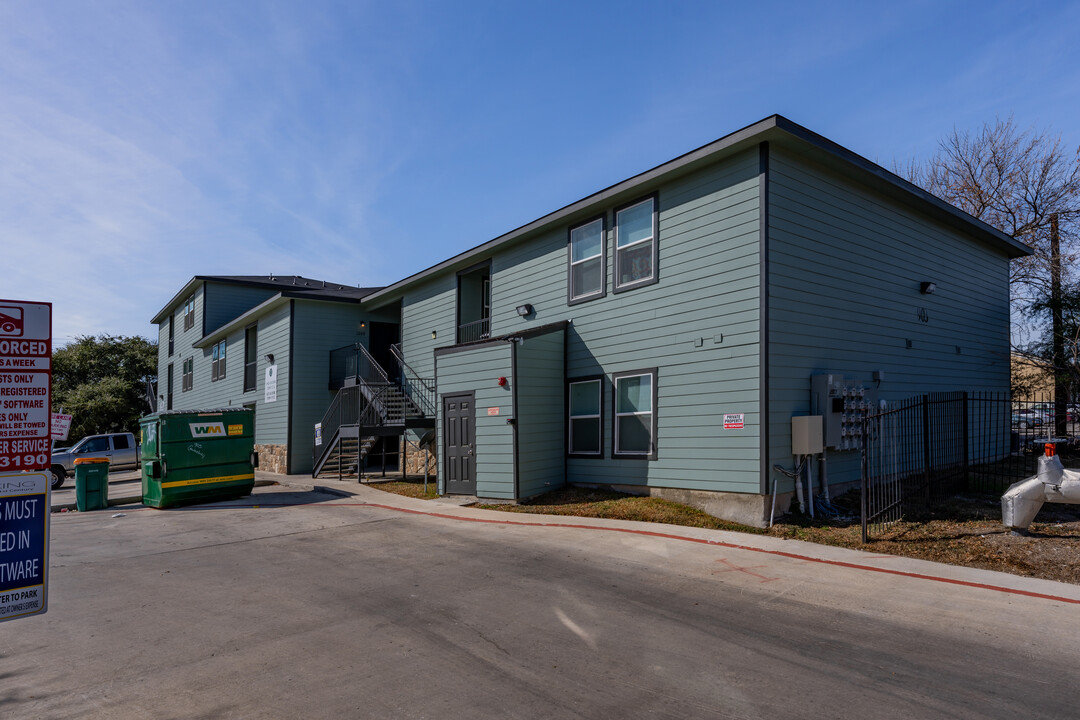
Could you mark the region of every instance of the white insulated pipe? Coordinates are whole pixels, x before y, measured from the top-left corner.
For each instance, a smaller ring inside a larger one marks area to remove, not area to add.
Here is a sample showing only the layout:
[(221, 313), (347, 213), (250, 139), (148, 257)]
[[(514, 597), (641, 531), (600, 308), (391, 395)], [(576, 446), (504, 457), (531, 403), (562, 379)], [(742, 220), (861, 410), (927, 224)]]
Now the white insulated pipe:
[(1064, 469), (1058, 456), (1040, 456), (1038, 466), (1038, 474), (1010, 486), (1001, 499), (1003, 524), (1015, 532), (1025, 533), (1045, 502), (1055, 502), (1069, 504), (1080, 504), (1080, 471)]

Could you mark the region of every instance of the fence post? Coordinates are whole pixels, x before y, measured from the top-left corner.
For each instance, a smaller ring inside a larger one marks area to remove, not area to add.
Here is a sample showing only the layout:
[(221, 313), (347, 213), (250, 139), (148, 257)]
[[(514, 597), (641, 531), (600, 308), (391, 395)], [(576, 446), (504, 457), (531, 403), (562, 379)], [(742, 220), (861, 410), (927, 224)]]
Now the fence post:
[(969, 440), (969, 395), (967, 391), (963, 391), (963, 396), (962, 421), (963, 445), (963, 486), (966, 492), (969, 482), (970, 455)]
[(868, 450), (869, 442), (869, 434), (868, 436), (869, 423), (868, 418), (864, 416), (862, 420), (862, 424), (861, 473), (860, 511), (861, 517), (861, 539), (864, 544), (868, 541), (868, 500), (869, 484), (868, 480), (869, 468)]
[(927, 394), (922, 396), (923, 418), (924, 469), (924, 483), (926, 496), (925, 497), (928, 507), (932, 496), (931, 490), (932, 476), (932, 457), (931, 442), (930, 419), (930, 396)]

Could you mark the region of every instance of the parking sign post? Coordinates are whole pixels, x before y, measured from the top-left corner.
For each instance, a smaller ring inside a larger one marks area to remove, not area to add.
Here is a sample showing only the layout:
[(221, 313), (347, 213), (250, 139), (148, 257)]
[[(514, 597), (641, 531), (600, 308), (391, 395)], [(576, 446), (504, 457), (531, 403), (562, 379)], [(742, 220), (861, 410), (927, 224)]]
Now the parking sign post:
[(51, 303), (0, 300), (0, 622), (45, 613), (47, 606), (48, 542), (50, 499), (51, 416)]

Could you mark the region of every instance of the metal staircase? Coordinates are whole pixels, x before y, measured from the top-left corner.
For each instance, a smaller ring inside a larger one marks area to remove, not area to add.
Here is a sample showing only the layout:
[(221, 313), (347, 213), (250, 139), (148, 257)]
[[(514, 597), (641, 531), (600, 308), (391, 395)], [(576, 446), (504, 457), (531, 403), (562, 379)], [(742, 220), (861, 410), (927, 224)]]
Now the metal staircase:
[[(420, 378), (405, 361), (398, 346), (391, 346), (391, 356), (398, 366), (396, 375), (389, 375), (362, 345), (356, 344), (331, 352), (331, 383), (340, 382), (337, 392), (316, 431), (313, 452), (313, 477), (332, 474), (342, 477), (360, 475), (366, 457), (387, 437), (403, 436), (407, 430), (433, 429), (435, 424), (434, 385), (431, 380)], [(335, 367), (344, 370), (335, 374)]]

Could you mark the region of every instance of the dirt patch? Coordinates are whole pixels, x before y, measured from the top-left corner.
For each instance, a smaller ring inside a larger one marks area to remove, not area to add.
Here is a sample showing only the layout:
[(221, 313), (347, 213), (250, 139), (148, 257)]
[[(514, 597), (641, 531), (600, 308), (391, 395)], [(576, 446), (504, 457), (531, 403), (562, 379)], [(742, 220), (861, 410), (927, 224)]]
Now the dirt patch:
[[(834, 500), (841, 517), (814, 521), (797, 514), (784, 515), (768, 530), (723, 521), (694, 508), (662, 499), (628, 495), (608, 490), (569, 487), (557, 490), (521, 504), (479, 505), (497, 511), (632, 520), (761, 534), (873, 552), (903, 556), (1065, 582), (1080, 584), (1080, 505), (1045, 504), (1030, 528), (1030, 536), (1016, 536), (1002, 526), (999, 495), (969, 494), (954, 498), (931, 510), (889, 526), (867, 544), (861, 542), (857, 495), (850, 494)], [(424, 497), (422, 481), (375, 483), (372, 487), (414, 497)], [(434, 483), (430, 483), (428, 498), (434, 497)]]

